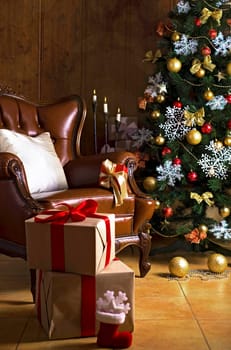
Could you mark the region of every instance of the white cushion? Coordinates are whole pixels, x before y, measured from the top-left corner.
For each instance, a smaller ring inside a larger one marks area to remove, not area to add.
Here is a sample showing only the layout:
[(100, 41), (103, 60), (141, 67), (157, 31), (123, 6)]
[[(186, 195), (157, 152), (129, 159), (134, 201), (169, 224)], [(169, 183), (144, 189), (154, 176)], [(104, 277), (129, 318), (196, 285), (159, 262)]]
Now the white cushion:
[(55, 191), (65, 189), (68, 187), (64, 171), (61, 163), (57, 155), (49, 132), (45, 132), (35, 137), (32, 137), (6, 129), (0, 129), (0, 152), (9, 152), (18, 156), (23, 163), (25, 170), (29, 189), (31, 194), (40, 192), (51, 191)]

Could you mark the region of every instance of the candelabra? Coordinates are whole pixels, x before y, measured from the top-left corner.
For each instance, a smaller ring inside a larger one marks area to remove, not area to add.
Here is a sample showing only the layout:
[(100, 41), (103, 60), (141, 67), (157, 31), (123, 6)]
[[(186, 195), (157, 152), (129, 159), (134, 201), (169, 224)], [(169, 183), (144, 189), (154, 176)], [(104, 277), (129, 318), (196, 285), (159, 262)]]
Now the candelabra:
[(115, 149), (117, 149), (117, 146), (119, 138), (119, 130), (121, 123), (121, 121), (116, 119), (115, 122)]
[(108, 108), (107, 99), (105, 96), (104, 101), (104, 127), (105, 131), (104, 129), (105, 137), (105, 153), (108, 153), (108, 118), (109, 114), (108, 113)]
[(93, 94), (92, 104), (93, 114), (93, 121), (94, 125), (93, 123), (94, 137), (94, 146), (95, 154), (97, 154), (97, 148), (98, 150), (97, 143), (97, 99), (96, 92), (94, 89)]
[(115, 120), (115, 150), (117, 147), (117, 145), (119, 137), (119, 130), (121, 123), (121, 114), (119, 106), (118, 108)]

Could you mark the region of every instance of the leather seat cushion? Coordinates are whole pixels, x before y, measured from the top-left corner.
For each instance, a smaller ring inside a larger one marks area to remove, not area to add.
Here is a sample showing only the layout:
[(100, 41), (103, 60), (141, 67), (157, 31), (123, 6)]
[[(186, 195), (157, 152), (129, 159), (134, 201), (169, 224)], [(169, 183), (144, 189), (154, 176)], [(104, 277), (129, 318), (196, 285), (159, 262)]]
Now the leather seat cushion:
[(81, 203), (83, 200), (90, 199), (97, 201), (98, 205), (97, 212), (108, 213), (114, 213), (120, 215), (134, 215), (135, 207), (135, 197), (133, 194), (129, 194), (128, 198), (125, 198), (122, 205), (116, 207), (115, 205), (113, 193), (109, 190), (102, 188), (78, 188), (76, 189), (70, 189), (56, 192), (45, 197), (38, 199), (39, 203), (45, 208), (55, 207), (58, 203), (63, 202), (67, 203), (70, 205), (75, 206)]

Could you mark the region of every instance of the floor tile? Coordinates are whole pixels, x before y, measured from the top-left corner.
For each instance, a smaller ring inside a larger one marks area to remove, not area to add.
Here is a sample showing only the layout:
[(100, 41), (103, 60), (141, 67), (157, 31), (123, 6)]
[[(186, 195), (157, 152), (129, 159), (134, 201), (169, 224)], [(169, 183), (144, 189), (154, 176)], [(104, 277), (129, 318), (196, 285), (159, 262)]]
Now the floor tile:
[(209, 346), (212, 350), (230, 350), (231, 348), (230, 333), (231, 335), (231, 323), (226, 321), (220, 321), (216, 319), (212, 319), (203, 321), (205, 320), (200, 321), (200, 325), (205, 335), (208, 342)]
[(205, 340), (197, 324), (194, 320), (180, 320), (176, 318), (173, 320), (137, 320), (136, 325), (136, 329), (134, 333), (133, 340), (133, 345), (129, 350), (143, 350), (160, 349), (165, 350), (169, 349), (174, 350), (207, 350), (209, 349)]

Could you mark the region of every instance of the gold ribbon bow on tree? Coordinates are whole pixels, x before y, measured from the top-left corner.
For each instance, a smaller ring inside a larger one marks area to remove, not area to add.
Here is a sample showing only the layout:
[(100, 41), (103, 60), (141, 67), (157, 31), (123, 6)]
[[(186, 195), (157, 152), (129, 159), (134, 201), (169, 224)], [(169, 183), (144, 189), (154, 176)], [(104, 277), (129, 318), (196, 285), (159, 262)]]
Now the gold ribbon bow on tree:
[(123, 199), (124, 199), (128, 197), (127, 186), (127, 169), (125, 165), (121, 164), (116, 164), (112, 162), (108, 159), (107, 159), (102, 163), (99, 176), (99, 184), (104, 187), (107, 188), (112, 188), (113, 190), (114, 197), (116, 206), (119, 206), (123, 204)]
[(213, 11), (208, 10), (210, 9), (204, 8), (202, 9), (204, 10), (202, 10), (200, 19), (202, 24), (205, 24), (207, 21), (209, 17), (211, 17), (217, 21), (218, 25), (220, 25), (220, 21), (222, 17), (223, 13), (221, 9), (217, 9)]
[(190, 198), (193, 199), (195, 199), (199, 205), (202, 201), (204, 201), (210, 206), (212, 206), (214, 203), (214, 201), (209, 198), (213, 198), (213, 194), (210, 192), (204, 192), (201, 196), (195, 192), (191, 192), (190, 194)]
[(155, 63), (158, 59), (158, 58), (162, 57), (161, 49), (160, 51), (159, 49), (157, 50), (156, 51), (154, 55), (153, 54), (152, 50), (148, 51), (145, 54), (145, 58), (144, 56), (143, 62), (148, 62)]
[(212, 63), (212, 60), (210, 55), (208, 55), (204, 57), (204, 61), (202, 62), (198, 59), (194, 59), (192, 63), (192, 67), (190, 69), (191, 74), (196, 74), (201, 68), (201, 66), (206, 69), (210, 71), (211, 73), (216, 67), (216, 65)]
[(205, 120), (204, 121), (205, 112), (203, 107), (198, 110), (199, 111), (194, 112), (194, 113), (187, 110), (184, 111), (184, 116), (186, 120), (185, 123), (186, 126), (194, 126), (196, 123), (198, 126), (202, 126), (204, 124)]

